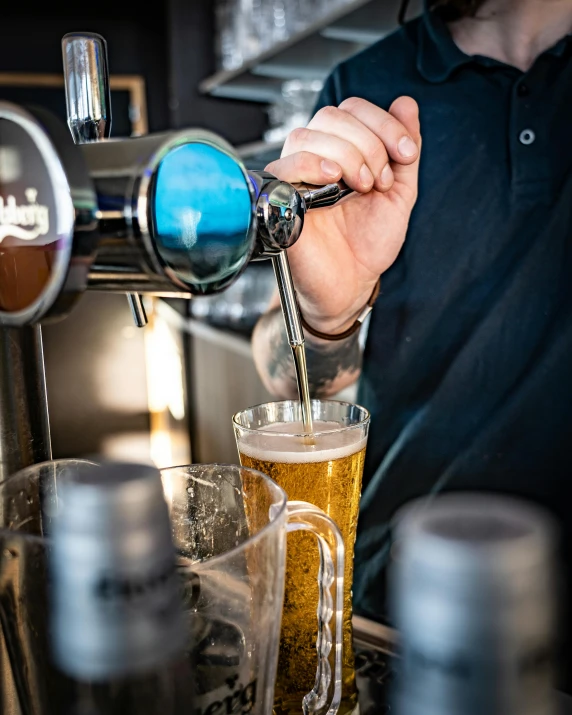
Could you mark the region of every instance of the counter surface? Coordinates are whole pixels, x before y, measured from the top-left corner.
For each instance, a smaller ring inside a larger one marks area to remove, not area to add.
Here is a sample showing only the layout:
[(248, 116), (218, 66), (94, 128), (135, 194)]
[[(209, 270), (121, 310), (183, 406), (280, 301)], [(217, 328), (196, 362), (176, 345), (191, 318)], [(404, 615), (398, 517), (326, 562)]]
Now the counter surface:
[[(388, 704), (388, 694), (394, 674), (394, 664), (396, 655), (397, 635), (395, 631), (383, 625), (355, 616), (353, 620), (356, 657), (356, 671), (360, 705), (360, 715), (386, 715), (390, 713), (391, 709)], [(559, 715), (572, 715), (572, 697), (558, 692)]]

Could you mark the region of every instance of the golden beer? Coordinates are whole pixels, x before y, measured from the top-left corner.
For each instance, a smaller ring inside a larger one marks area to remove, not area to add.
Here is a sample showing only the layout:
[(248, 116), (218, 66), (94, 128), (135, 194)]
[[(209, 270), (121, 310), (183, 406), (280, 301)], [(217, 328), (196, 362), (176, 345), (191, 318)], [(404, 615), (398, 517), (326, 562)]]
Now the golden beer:
[[(307, 501), (323, 509), (337, 524), (343, 536), (345, 546), (343, 650), (341, 715), (353, 712), (357, 704), (351, 622), (351, 595), (353, 571), (353, 558), (368, 424), (352, 428), (338, 422), (314, 420), (314, 445), (302, 436), (303, 426), (298, 422), (275, 423), (259, 430), (236, 434), (241, 465), (261, 471), (275, 480), (287, 493), (289, 500)], [(317, 659), (316, 651), (318, 591), (315, 575), (319, 565), (319, 556), (315, 537), (307, 533), (295, 532), (288, 535), (286, 581), (279, 660), (275, 694), (275, 715), (301, 713), (302, 698), (314, 687)]]

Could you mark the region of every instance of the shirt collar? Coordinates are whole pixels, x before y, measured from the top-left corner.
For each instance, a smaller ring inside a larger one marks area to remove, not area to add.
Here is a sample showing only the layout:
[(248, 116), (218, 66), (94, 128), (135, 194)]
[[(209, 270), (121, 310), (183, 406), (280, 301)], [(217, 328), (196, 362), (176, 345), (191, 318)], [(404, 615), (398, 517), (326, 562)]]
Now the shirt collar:
[(428, 1), (424, 0), (424, 13), (418, 28), (419, 36), (417, 64), (419, 72), (428, 81), (438, 83), (445, 81), (457, 68), (472, 62), (472, 58), (461, 51), (454, 42), (448, 28), (438, 14), (428, 8)]
[[(460, 50), (455, 43), (445, 23), (435, 11), (431, 11), (428, 6), (428, 0), (424, 0), (424, 13), (418, 28), (419, 36), (417, 66), (420, 73), (426, 80), (436, 83), (444, 82), (457, 69), (467, 64), (476, 63), (487, 66), (499, 66), (503, 64), (491, 58), (477, 56), (471, 57)], [(544, 54), (561, 57), (572, 49), (572, 35), (567, 35)]]

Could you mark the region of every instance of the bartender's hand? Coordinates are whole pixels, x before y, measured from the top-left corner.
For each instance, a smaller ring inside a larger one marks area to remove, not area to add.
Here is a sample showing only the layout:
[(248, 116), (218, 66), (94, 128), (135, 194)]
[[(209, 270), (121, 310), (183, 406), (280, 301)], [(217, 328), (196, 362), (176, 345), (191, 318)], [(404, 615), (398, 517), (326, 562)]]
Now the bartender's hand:
[(380, 275), (391, 266), (403, 245), (411, 212), (416, 201), (421, 143), (418, 106), (412, 98), (402, 97), (394, 102), (388, 112), (362, 99), (346, 99), (340, 106), (321, 109), (304, 129), (296, 129), (287, 138), (281, 158), (268, 166), (267, 170), (282, 180), (292, 183), (301, 182), (323, 185), (342, 179), (356, 192), (335, 206), (307, 212), (302, 236), (288, 252), (302, 313), (311, 326), (326, 333), (337, 333), (349, 327), (366, 304)]

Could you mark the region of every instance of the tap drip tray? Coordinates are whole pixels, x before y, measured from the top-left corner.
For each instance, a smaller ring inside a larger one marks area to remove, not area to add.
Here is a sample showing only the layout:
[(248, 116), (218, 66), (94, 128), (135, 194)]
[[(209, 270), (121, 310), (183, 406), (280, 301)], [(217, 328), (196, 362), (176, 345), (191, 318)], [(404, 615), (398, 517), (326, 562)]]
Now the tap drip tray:
[(214, 293), (224, 289), (241, 273), (251, 257), (254, 241), (253, 228), (254, 220), (253, 193), (248, 175), (238, 160), (222, 149), (207, 143), (195, 142), (174, 147), (162, 158), (155, 172), (152, 186), (150, 220), (153, 244), (168, 276), (195, 295)]

